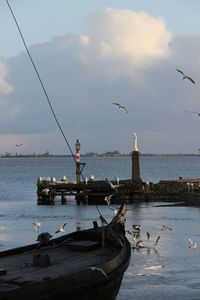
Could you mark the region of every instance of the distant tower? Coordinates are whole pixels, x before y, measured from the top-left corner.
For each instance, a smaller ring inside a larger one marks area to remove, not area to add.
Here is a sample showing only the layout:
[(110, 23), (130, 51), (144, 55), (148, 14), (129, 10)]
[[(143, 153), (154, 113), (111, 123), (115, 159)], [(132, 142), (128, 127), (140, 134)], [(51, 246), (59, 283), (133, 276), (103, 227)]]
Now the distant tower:
[(80, 181), (80, 172), (81, 174), (80, 169), (80, 143), (78, 139), (77, 140), (77, 141), (75, 145), (76, 153), (76, 183), (79, 183)]
[(137, 142), (137, 136), (135, 132), (134, 133), (135, 140), (134, 143), (134, 148), (132, 154), (132, 182), (141, 182), (140, 174), (139, 157), (139, 152)]

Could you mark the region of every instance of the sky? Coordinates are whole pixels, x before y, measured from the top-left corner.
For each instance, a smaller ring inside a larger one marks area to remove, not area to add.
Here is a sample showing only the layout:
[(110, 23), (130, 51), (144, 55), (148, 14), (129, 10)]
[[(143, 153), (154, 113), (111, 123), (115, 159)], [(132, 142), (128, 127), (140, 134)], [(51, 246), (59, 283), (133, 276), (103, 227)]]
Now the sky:
[[(95, 0), (78, 0), (74, 1), (58, 0), (8, 0), (10, 4), (43, 83), (57, 118), (72, 150), (78, 138), (81, 144), (81, 153), (92, 152), (102, 152), (118, 150), (123, 153), (130, 153), (134, 146), (134, 131), (137, 135), (139, 152), (144, 153), (164, 154), (169, 153), (197, 153), (200, 146), (200, 117), (195, 112), (200, 112), (200, 0), (117, 0), (113, 1)], [(46, 98), (5, 0), (1, 0), (0, 6), (0, 154), (9, 153), (28, 154), (49, 152), (53, 154), (69, 154), (70, 152), (54, 118)], [(180, 69), (195, 80), (195, 85), (187, 79), (183, 80), (176, 69)], [(127, 108), (128, 113), (116, 108), (114, 101), (123, 104)], [(24, 146), (16, 147), (16, 143), (22, 143)]]

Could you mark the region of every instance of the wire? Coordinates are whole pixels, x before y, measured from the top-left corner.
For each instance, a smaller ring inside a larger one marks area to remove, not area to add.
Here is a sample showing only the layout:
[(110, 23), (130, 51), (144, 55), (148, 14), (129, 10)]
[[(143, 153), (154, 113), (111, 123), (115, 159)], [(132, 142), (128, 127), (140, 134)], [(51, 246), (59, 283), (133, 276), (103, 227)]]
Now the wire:
[[(57, 118), (51, 103), (45, 87), (38, 71), (35, 63), (29, 51), (25, 40), (23, 35), (16, 18), (12, 9), (8, 1), (9, 0), (6, 0), (7, 5), (11, 13), (15, 23), (17, 27), (22, 40), (28, 55), (31, 62), (33, 66), (40, 83), (43, 91), (52, 113), (55, 120), (65, 141), (75, 162), (77, 166), (77, 162), (74, 154), (67, 139)], [(84, 178), (83, 175), (82, 177)]]

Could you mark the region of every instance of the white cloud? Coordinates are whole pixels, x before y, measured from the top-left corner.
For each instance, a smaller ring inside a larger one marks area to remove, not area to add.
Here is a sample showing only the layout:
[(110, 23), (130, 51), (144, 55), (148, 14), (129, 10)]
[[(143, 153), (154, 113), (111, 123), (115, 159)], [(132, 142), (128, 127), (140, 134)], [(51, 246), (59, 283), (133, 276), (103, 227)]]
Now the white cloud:
[(161, 59), (165, 59), (170, 55), (170, 51), (168, 45), (171, 39), (171, 35), (162, 19), (158, 18), (154, 18), (143, 12), (140, 13), (128, 10), (116, 10), (108, 8), (105, 12), (91, 15), (89, 18), (89, 32), (88, 36), (80, 37), (80, 44), (84, 46), (78, 50), (82, 52), (82, 57), (85, 57), (85, 61), (94, 65), (98, 71), (102, 72), (104, 69), (104, 74), (109, 74), (109, 76), (133, 74), (146, 67), (150, 66)]
[(7, 95), (11, 93), (13, 91), (13, 87), (6, 81), (8, 73), (8, 72), (5, 65), (4, 64), (0, 62), (0, 92)]

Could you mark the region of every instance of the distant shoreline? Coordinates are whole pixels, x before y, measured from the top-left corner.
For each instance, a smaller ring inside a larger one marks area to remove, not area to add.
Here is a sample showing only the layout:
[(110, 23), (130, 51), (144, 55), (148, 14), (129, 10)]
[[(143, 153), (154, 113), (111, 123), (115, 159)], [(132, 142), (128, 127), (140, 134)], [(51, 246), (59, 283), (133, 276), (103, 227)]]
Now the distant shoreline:
[[(58, 154), (50, 154), (45, 153), (43, 154), (2, 154), (1, 153), (0, 158), (39, 158), (45, 158), (68, 157), (72, 157), (72, 155)], [(131, 154), (123, 154), (117, 153), (119, 154), (113, 154), (109, 152), (109, 153), (98, 154), (98, 153), (92, 154), (81, 154), (81, 157), (94, 158), (102, 158), (100, 157), (106, 158), (110, 158), (127, 157), (131, 157)], [(140, 156), (143, 157), (167, 156), (171, 157), (190, 156), (200, 156), (200, 154), (189, 154), (191, 153), (185, 154), (178, 153), (176, 154), (158, 154), (144, 153), (140, 153)]]

